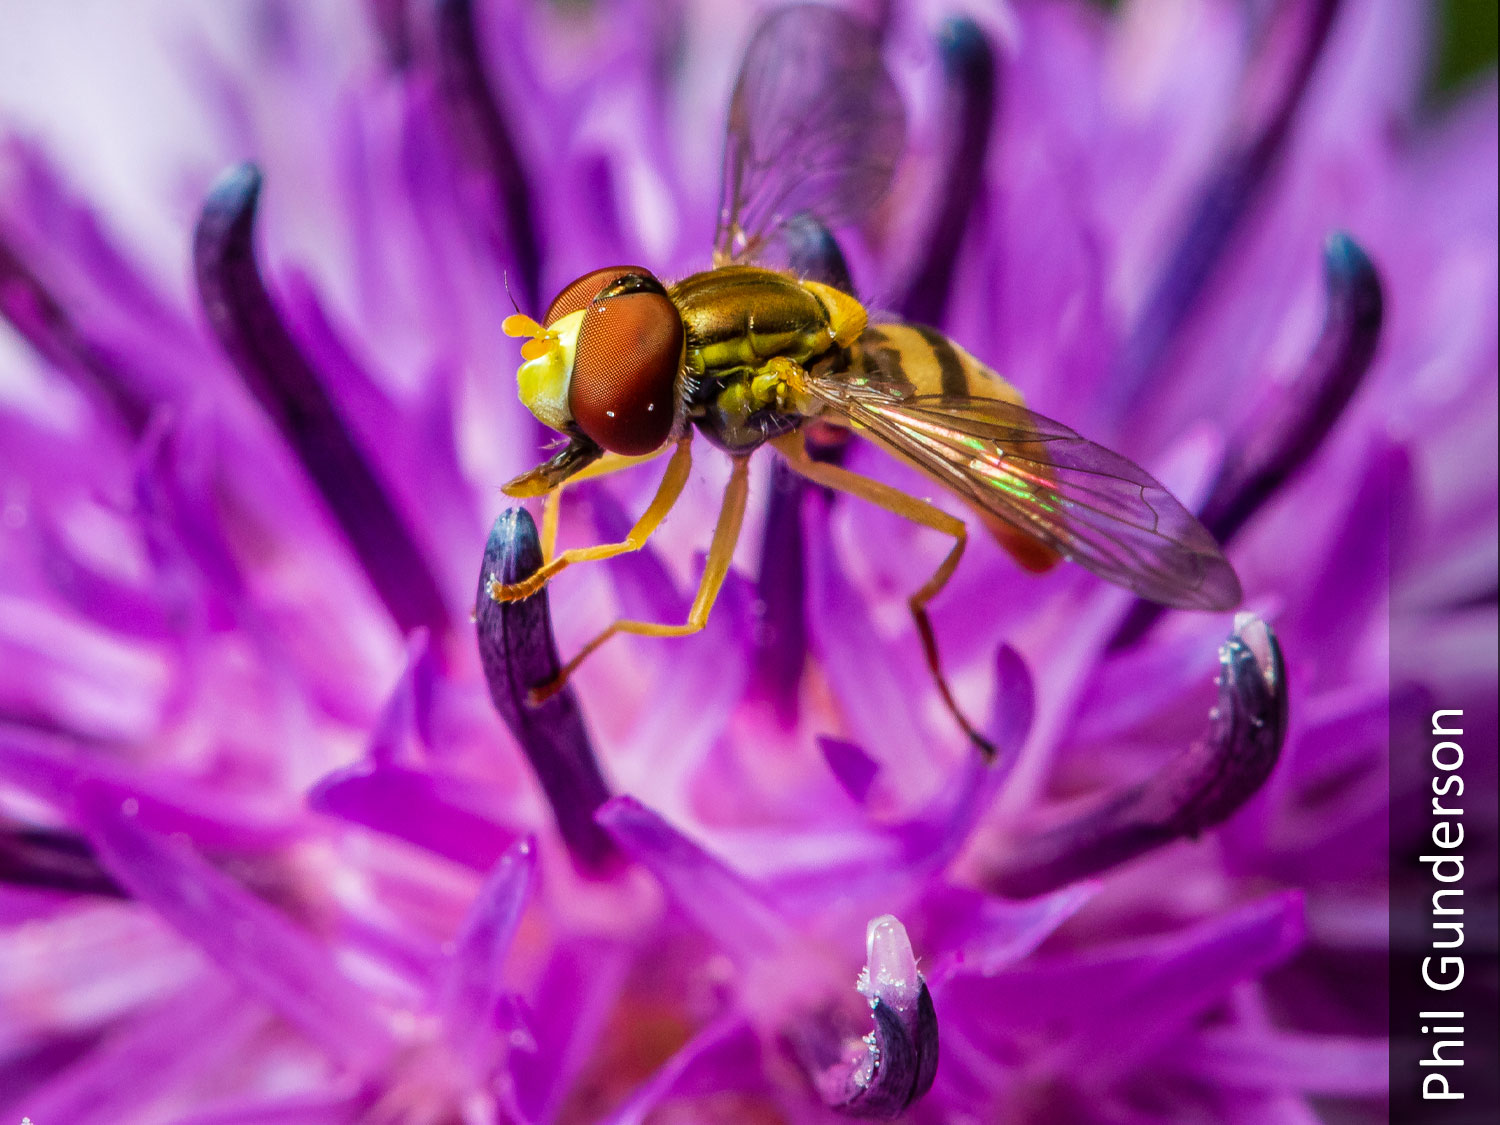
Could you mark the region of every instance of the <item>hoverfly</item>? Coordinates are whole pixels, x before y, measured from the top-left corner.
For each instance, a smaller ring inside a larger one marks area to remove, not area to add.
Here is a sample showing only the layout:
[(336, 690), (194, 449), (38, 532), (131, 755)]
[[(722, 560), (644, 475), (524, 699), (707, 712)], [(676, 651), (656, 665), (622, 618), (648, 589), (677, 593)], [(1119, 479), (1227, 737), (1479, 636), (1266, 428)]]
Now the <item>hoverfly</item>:
[[(857, 298), (829, 284), (766, 264), (808, 215), (828, 225), (853, 219), (878, 201), (890, 184), (905, 135), (904, 109), (872, 29), (837, 9), (808, 5), (770, 13), (753, 37), (731, 94), (714, 267), (667, 285), (642, 266), (596, 269), (565, 286), (540, 322), (519, 314), (506, 318), (504, 331), (525, 340), (518, 376), (520, 398), (538, 419), (569, 438), (560, 453), (503, 487), (512, 498), (545, 495), (542, 568), (521, 582), (487, 586), (497, 602), (528, 597), (569, 565), (641, 549), (676, 502), (688, 477), (695, 430), (732, 456), (733, 465), (702, 578), (685, 623), (617, 620), (592, 639), (534, 699), (556, 691), (586, 657), (616, 633), (677, 637), (702, 630), (728, 571), (746, 507), (748, 454), (769, 443), (803, 476), (953, 537), (953, 548), (909, 602), (931, 671), (950, 712), (985, 753), (993, 751), (958, 708), (942, 674), (926, 607), (953, 575), (967, 540), (966, 525), (951, 513), (874, 480), (808, 456), (802, 431), (811, 422), (853, 431), (916, 467), (961, 498), (1021, 565), (1040, 571), (1065, 558), (1150, 600), (1188, 609), (1227, 610), (1241, 599), (1239, 580), (1208, 531), (1154, 479), (1129, 461), (1026, 409), (1019, 392), (954, 342), (930, 329), (903, 323), (872, 323)], [(656, 495), (623, 541), (553, 553), (563, 484), (633, 466), (672, 449)]]

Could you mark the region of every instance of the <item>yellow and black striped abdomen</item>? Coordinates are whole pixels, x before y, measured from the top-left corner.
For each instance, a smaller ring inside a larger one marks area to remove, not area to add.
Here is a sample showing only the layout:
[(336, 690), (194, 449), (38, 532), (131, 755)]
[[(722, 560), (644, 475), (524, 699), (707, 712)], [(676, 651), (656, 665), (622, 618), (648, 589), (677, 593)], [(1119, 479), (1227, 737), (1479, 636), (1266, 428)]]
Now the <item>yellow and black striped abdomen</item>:
[(856, 366), (868, 366), (893, 385), (909, 393), (921, 395), (941, 394), (959, 397), (993, 398), (1023, 406), (1025, 401), (1019, 391), (991, 369), (940, 332), (922, 326), (898, 323), (884, 323), (868, 327), (854, 346)]
[[(1026, 405), (1020, 391), (945, 335), (926, 327), (897, 323), (869, 325), (850, 351), (854, 369), (866, 371), (871, 379), (900, 395), (940, 395), (958, 399), (978, 398), (999, 400), (1022, 408)], [(1048, 570), (1059, 560), (1056, 553), (1036, 539), (977, 504), (969, 505), (1002, 548), (1026, 568), (1038, 572)], [(923, 467), (894, 447), (889, 451), (919, 468)]]

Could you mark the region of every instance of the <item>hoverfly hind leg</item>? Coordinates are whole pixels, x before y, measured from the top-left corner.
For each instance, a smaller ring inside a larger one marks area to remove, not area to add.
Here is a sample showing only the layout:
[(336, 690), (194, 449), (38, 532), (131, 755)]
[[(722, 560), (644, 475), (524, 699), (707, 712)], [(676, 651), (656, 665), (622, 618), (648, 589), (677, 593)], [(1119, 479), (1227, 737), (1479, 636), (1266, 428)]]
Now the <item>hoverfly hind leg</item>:
[(952, 537), (955, 543), (927, 582), (909, 597), (908, 602), (921, 642), (926, 662), (946, 708), (987, 762), (994, 762), (997, 752), (994, 744), (980, 732), (961, 710), (942, 671), (936, 637), (925, 606), (946, 586), (955, 571), (967, 543), (967, 527), (963, 521), (936, 507), (882, 483), (832, 464), (813, 461), (806, 454), (799, 432), (776, 441), (775, 445), (795, 471), (817, 484), (865, 500), (894, 514)]

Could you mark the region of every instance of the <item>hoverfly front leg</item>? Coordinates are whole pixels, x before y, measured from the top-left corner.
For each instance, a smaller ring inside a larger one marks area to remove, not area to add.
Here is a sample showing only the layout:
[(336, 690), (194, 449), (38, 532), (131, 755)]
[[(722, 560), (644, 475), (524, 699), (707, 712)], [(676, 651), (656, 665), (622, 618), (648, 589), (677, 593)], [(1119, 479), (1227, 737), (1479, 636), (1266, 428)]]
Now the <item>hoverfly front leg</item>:
[(728, 573), (743, 521), (748, 491), (747, 458), (737, 456), (733, 461), (731, 477), (726, 489), (702, 577), (686, 622), (681, 624), (672, 624), (623, 619), (615, 621), (586, 644), (551, 682), (532, 689), (527, 700), (532, 705), (538, 705), (559, 691), (584, 660), (614, 635), (624, 633), (655, 637), (675, 637), (693, 634), (704, 628)]
[(815, 483), (869, 502), (913, 522), (951, 536), (955, 543), (937, 569), (924, 585), (909, 597), (908, 603), (920, 637), (925, 657), (945, 705), (959, 725), (987, 761), (993, 762), (997, 752), (993, 744), (980, 733), (959, 708), (941, 669), (935, 634), (925, 607), (945, 586), (956, 569), (967, 542), (967, 528), (963, 521), (936, 507), (889, 486), (832, 464), (812, 461), (806, 454), (799, 430), (772, 442), (794, 470)]
[(607, 452), (598, 460), (559, 483), (545, 495), (540, 539), (543, 561), (548, 563), (554, 556), (560, 517), (560, 500), (564, 488), (573, 484), (605, 476), (639, 466), (659, 456), (661, 449), (652, 453), (638, 456), (627, 456)]
[[(520, 600), (537, 592), (558, 573), (573, 563), (600, 560), (641, 549), (677, 501), (686, 483), (691, 466), (690, 438), (683, 438), (676, 447), (653, 499), (624, 541), (583, 548), (571, 548), (552, 558), (533, 574), (520, 582), (506, 585), (494, 580), (489, 581), (487, 592), (494, 601), (501, 602)], [(544, 549), (552, 544), (544, 538)], [(555, 513), (552, 532), (555, 541)], [(544, 524), (548, 521), (544, 511)]]

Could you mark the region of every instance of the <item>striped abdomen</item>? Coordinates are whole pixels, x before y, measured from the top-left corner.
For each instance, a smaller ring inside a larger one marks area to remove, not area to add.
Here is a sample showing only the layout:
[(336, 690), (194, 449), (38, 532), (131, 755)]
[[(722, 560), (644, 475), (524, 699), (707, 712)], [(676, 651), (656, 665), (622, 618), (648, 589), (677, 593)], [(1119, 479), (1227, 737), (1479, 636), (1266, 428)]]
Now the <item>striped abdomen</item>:
[[(851, 349), (854, 369), (869, 369), (873, 378), (899, 393), (994, 399), (1022, 407), (1026, 405), (1020, 391), (945, 335), (925, 327), (894, 322), (869, 326)], [(1029, 535), (974, 504), (969, 505), (1001, 546), (1027, 570), (1046, 571), (1059, 560), (1056, 553)], [(901, 457), (900, 450), (892, 448), (890, 452)]]
[(876, 369), (889, 381), (907, 392), (921, 395), (938, 394), (961, 397), (992, 398), (1024, 406), (1022, 394), (995, 372), (940, 332), (921, 326), (896, 323), (870, 325), (855, 345), (855, 358)]

